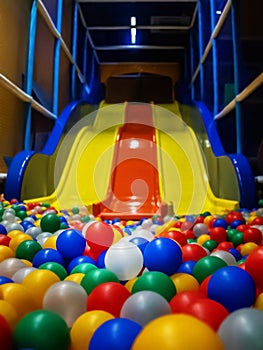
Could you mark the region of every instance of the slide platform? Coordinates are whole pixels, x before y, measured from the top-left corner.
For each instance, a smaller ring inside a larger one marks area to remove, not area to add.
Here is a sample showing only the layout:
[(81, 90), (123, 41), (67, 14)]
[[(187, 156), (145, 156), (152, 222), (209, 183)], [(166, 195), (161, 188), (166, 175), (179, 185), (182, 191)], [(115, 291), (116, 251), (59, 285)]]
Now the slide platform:
[[(53, 146), (53, 152), (31, 152), (15, 157), (11, 165), (9, 179), (7, 179), (5, 194), (7, 199), (16, 198), (29, 202), (47, 202), (59, 210), (85, 206), (93, 213), (105, 219), (116, 217), (127, 219), (137, 219), (167, 213), (167, 208), (172, 208), (176, 215), (197, 214), (207, 211), (218, 214), (239, 208), (242, 191), (240, 187), (240, 172), (245, 171), (236, 168), (231, 158), (224, 154), (216, 156), (212, 148), (204, 151), (201, 138), (209, 140), (209, 133), (196, 131), (184, 121), (184, 111), (189, 120), (191, 112), (185, 112), (177, 102), (163, 106), (132, 102), (128, 103), (110, 104), (102, 102), (98, 110), (80, 118), (72, 127), (61, 135)], [(223, 167), (228, 173), (226, 181), (220, 180), (218, 186), (214, 173), (219, 174)], [(17, 192), (12, 191), (11, 175), (14, 183), (14, 170), (18, 169), (18, 160), (20, 164), (20, 172), (15, 185)], [(68, 121), (72, 112), (68, 111)], [(51, 137), (48, 144), (53, 144)], [(39, 172), (40, 167), (45, 168)]]

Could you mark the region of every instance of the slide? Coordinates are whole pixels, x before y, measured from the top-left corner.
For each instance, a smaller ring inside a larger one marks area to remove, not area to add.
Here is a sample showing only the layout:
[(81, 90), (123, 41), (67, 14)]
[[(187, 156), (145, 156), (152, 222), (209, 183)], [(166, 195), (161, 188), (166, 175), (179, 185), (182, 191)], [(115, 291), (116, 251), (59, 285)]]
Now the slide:
[[(226, 154), (216, 157), (206, 138), (208, 134), (205, 130), (195, 130), (184, 121), (184, 113), (189, 117), (192, 112), (186, 112), (177, 102), (164, 106), (142, 103), (127, 103), (109, 104), (102, 102), (98, 110), (82, 116), (73, 126), (61, 135), (53, 152), (31, 153), (27, 155), (20, 169), (20, 176), (16, 182), (11, 168), (18, 169), (17, 160), (22, 164), (23, 155), (13, 158), (6, 190), (6, 199), (19, 198), (12, 195), (10, 175), (20, 192), (19, 199), (31, 202), (48, 202), (59, 210), (85, 205), (90, 211), (104, 219), (118, 217), (125, 219), (139, 219), (143, 217), (150, 217), (157, 213), (165, 213), (165, 207), (171, 206), (177, 215), (198, 214), (207, 211), (218, 214), (239, 208), (240, 198), (240, 179), (237, 175), (237, 171), (230, 158)], [(219, 174), (222, 169), (227, 173), (227, 179), (216, 185), (215, 173)], [(202, 143), (205, 139), (208, 150), (204, 151)], [(45, 184), (49, 178), (49, 185)]]

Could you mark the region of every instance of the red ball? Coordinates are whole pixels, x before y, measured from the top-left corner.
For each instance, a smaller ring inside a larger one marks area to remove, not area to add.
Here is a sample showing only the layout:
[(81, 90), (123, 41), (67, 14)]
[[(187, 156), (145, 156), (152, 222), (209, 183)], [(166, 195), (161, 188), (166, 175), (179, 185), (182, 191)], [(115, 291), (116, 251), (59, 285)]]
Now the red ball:
[(187, 238), (185, 234), (179, 231), (175, 230), (168, 230), (170, 231), (165, 231), (161, 236), (163, 237), (170, 238), (174, 240), (180, 244), (180, 246), (183, 246), (187, 244)]
[(0, 234), (0, 245), (10, 246), (9, 245), (9, 243), (11, 239), (10, 237), (4, 234)]
[(208, 287), (209, 281), (212, 275), (212, 274), (208, 276), (201, 282), (199, 289), (204, 295), (208, 297)]
[(216, 332), (223, 321), (229, 314), (228, 310), (221, 304), (218, 302), (214, 300), (206, 298), (200, 298), (200, 299), (193, 301), (184, 312), (195, 317), (204, 322), (214, 329)]
[(263, 217), (258, 217), (254, 218), (250, 224), (253, 225), (263, 225)]
[(210, 237), (210, 238), (218, 243), (219, 243), (223, 242), (227, 240), (227, 234), (225, 228), (218, 226), (219, 227), (214, 227), (209, 229)]
[(207, 252), (206, 251), (202, 246), (198, 244), (193, 243), (191, 244), (186, 244), (186, 245), (182, 247), (182, 262), (184, 262), (190, 260), (197, 261), (206, 256), (207, 256)]
[(127, 288), (121, 284), (116, 282), (106, 282), (99, 285), (92, 290), (88, 297), (87, 302), (87, 311), (98, 310), (102, 310), (110, 313), (115, 317), (120, 317), (120, 312), (123, 305), (125, 301), (129, 298), (131, 294)]
[(241, 212), (237, 212), (233, 211), (233, 212), (228, 213), (225, 218), (226, 222), (229, 224), (230, 224), (234, 221), (236, 220), (240, 220), (244, 222), (244, 220), (243, 216)]
[(243, 237), (245, 243), (249, 242), (253, 242), (259, 245), (262, 243), (262, 234), (260, 230), (254, 227), (250, 227), (246, 229), (245, 229)]
[(219, 243), (217, 247), (217, 250), (223, 250), (228, 251), (230, 247), (231, 248), (235, 247), (234, 246), (233, 243), (228, 241), (224, 241), (224, 242)]
[(13, 343), (12, 332), (9, 324), (7, 320), (0, 314), (0, 350), (12, 350), (13, 348)]
[(173, 297), (169, 302), (171, 309), (173, 313), (184, 313), (193, 302), (202, 298), (206, 298), (206, 297), (201, 291), (197, 290), (192, 290), (188, 291), (184, 291), (180, 292)]
[(250, 274), (258, 288), (263, 289), (263, 272), (262, 274), (263, 268), (263, 246), (260, 246), (251, 252), (248, 256), (245, 263), (245, 270)]

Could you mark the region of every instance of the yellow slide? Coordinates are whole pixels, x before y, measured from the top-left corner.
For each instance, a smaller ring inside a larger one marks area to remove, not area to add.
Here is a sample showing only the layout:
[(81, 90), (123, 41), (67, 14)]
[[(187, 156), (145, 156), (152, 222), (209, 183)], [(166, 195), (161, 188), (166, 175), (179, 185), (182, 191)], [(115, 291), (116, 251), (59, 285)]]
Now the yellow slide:
[(205, 211), (209, 211), (213, 213), (223, 213), (227, 210), (238, 209), (238, 201), (219, 198), (215, 196), (210, 187), (208, 171), (206, 164), (206, 160), (196, 136), (192, 129), (182, 120), (177, 102), (173, 105), (165, 105), (165, 107), (169, 106), (169, 110), (159, 106), (155, 106), (154, 111), (154, 125), (156, 129), (156, 134), (158, 149), (158, 164), (161, 192), (161, 196), (164, 202), (172, 204), (175, 213), (179, 215), (188, 214), (197, 214)]

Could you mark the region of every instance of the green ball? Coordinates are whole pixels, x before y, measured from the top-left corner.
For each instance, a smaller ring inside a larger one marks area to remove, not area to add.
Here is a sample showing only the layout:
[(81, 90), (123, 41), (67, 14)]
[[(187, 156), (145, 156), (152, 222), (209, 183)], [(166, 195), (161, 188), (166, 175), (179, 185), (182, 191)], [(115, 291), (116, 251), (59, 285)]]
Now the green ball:
[(61, 223), (60, 219), (56, 214), (52, 213), (48, 213), (42, 217), (40, 222), (40, 226), (43, 232), (48, 232), (53, 233), (59, 230), (60, 228)]
[(233, 242), (233, 238), (237, 232), (241, 232), (236, 229), (231, 229), (231, 228), (227, 230), (227, 236), (229, 241), (232, 242)]
[(90, 294), (93, 289), (99, 285), (105, 282), (120, 282), (118, 278), (112, 271), (106, 269), (102, 269), (96, 268), (98, 269), (92, 269), (82, 278), (81, 282), (81, 286), (86, 290), (87, 294)]
[(167, 275), (162, 272), (156, 271), (148, 271), (150, 272), (146, 272), (139, 277), (138, 278), (135, 282), (132, 288), (132, 294), (136, 293), (137, 292), (146, 290), (155, 292), (163, 296), (168, 302), (176, 295), (177, 291), (175, 286), (171, 278)]
[(218, 242), (217, 242), (214, 240), (208, 240), (204, 242), (202, 246), (210, 251), (210, 252), (218, 246)]
[(72, 213), (75, 214), (79, 214), (79, 208), (77, 207), (73, 207), (72, 209)]
[(15, 257), (19, 259), (25, 259), (31, 262), (32, 262), (35, 255), (38, 251), (42, 250), (42, 246), (36, 241), (32, 240), (25, 240), (18, 245), (15, 252)]
[(216, 256), (206, 256), (197, 261), (193, 269), (192, 273), (199, 283), (201, 284), (204, 279), (222, 267), (228, 266), (226, 262), (220, 258)]
[(60, 264), (59, 263), (50, 261), (51, 262), (47, 262), (39, 266), (38, 268), (41, 269), (49, 270), (55, 273), (60, 279), (60, 280), (64, 280), (67, 276), (68, 275), (66, 269)]
[(235, 247), (243, 243), (244, 243), (244, 238), (243, 240), (244, 233), (239, 231), (237, 231), (233, 237), (232, 242), (233, 243)]
[(41, 350), (68, 350), (70, 343), (70, 332), (66, 323), (62, 317), (55, 313), (47, 310), (37, 310), (27, 314), (20, 319), (14, 330), (13, 335), (16, 350), (17, 349), (25, 349), (27, 348)]
[(26, 218), (27, 216), (27, 212), (24, 210), (20, 210), (16, 212), (16, 216), (22, 220)]
[(81, 263), (76, 266), (71, 270), (70, 274), (79, 273), (87, 274), (90, 271), (94, 269), (98, 269), (97, 268), (94, 264), (88, 263)]

